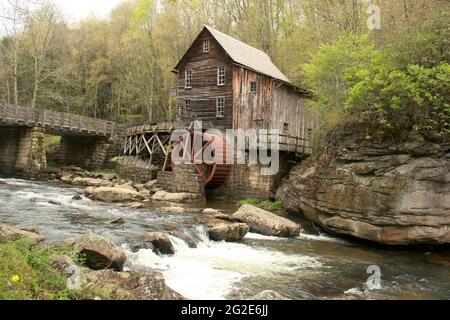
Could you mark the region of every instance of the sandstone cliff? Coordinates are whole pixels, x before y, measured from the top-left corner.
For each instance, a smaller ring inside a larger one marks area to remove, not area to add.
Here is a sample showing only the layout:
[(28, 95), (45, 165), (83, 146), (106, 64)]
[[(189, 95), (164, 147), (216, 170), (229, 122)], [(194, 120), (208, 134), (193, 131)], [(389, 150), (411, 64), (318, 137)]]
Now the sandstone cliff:
[(330, 231), (387, 244), (417, 244), (422, 243), (433, 244), (450, 243), (450, 144), (439, 144), (412, 139), (402, 143), (378, 142), (347, 132), (334, 141), (334, 146), (328, 150), (311, 158), (292, 171), (288, 181), (281, 186), (278, 193), (286, 209), (304, 213), (306, 217)]

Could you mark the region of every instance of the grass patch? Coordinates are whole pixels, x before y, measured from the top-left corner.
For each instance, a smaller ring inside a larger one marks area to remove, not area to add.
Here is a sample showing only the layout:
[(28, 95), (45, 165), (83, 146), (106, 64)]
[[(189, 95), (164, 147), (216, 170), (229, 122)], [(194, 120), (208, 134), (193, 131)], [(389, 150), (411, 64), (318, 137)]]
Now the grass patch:
[(116, 174), (116, 170), (115, 169), (111, 169), (105, 168), (103, 169), (101, 169), (97, 171), (98, 173), (105, 174)]
[(243, 205), (252, 205), (268, 211), (278, 211), (282, 209), (282, 204), (280, 200), (273, 201), (267, 200), (249, 199), (245, 199), (243, 200), (242, 200), (237, 203), (238, 207), (240, 207)]
[(71, 248), (59, 246), (46, 246), (30, 247), (26, 240), (0, 244), (0, 300), (63, 300), (84, 299), (88, 297), (89, 293), (82, 291), (72, 291), (67, 288), (67, 278), (65, 274), (52, 265), (52, 257), (56, 255), (66, 255), (70, 257), (75, 261), (80, 262), (79, 258)]

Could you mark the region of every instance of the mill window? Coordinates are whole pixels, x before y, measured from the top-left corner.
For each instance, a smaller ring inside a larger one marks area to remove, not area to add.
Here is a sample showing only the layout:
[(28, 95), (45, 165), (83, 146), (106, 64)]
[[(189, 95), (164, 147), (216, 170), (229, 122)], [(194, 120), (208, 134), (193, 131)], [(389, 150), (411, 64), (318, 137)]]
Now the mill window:
[(252, 93), (256, 93), (257, 91), (257, 83), (256, 81), (252, 81), (251, 83), (250, 81), (250, 92)]
[(191, 100), (185, 100), (184, 103), (184, 109), (187, 110), (191, 110)]
[(225, 98), (223, 97), (218, 97), (216, 100), (216, 117), (219, 118), (223, 118), (225, 113)]
[(210, 49), (210, 45), (209, 40), (205, 40), (203, 43), (203, 52), (205, 53), (209, 53)]
[(217, 77), (217, 84), (220, 86), (225, 85), (225, 67), (220, 67), (218, 68)]
[(185, 88), (188, 89), (192, 88), (193, 71), (191, 70), (186, 70), (185, 73)]

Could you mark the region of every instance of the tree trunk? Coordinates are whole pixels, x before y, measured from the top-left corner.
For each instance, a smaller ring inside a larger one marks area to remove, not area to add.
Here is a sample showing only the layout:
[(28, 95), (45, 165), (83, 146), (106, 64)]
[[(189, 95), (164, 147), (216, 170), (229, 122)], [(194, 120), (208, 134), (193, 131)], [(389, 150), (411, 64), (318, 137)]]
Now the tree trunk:
[(7, 79), (6, 82), (7, 99), (7, 103), (10, 104), (11, 102), (10, 90), (10, 86), (9, 79)]
[(17, 72), (18, 68), (17, 63), (17, 39), (15, 39), (14, 48), (14, 54), (13, 52), (14, 57), (13, 76), (13, 90), (14, 100), (14, 104), (17, 108), (18, 104), (18, 93), (17, 76)]
[(34, 76), (33, 93), (31, 103), (31, 108), (35, 108), (36, 104), (37, 96), (39, 81), (39, 71), (38, 62), (37, 58), (35, 58), (34, 65), (34, 71), (35, 75)]

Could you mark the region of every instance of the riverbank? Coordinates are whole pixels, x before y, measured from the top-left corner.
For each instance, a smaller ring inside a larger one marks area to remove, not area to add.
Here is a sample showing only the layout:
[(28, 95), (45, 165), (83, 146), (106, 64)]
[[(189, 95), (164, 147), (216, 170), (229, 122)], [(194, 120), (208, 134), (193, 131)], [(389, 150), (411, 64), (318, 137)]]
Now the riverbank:
[[(163, 211), (161, 203), (155, 203), (144, 209), (122, 208), (115, 204), (92, 201), (84, 196), (84, 188), (57, 183), (32, 182), (14, 179), (0, 179), (0, 222), (19, 227), (34, 226), (46, 239), (46, 243), (52, 243), (93, 232), (109, 239), (124, 250), (126, 259), (123, 270), (139, 272), (151, 270), (161, 272), (168, 286), (188, 299), (248, 299), (266, 290), (272, 290), (291, 299), (450, 299), (450, 275), (444, 252), (434, 252), (429, 249), (414, 250), (406, 249), (389, 249), (358, 242), (315, 231), (313, 226), (300, 216), (286, 215), (303, 227), (299, 236), (292, 238), (282, 238), (262, 235), (250, 232), (239, 242), (213, 241), (209, 239), (204, 223), (199, 222), (199, 218), (204, 218), (201, 207), (194, 204), (180, 204), (186, 211), (182, 214)], [(126, 237), (153, 232), (169, 233), (175, 229), (180, 230), (194, 238), (197, 248), (190, 247), (188, 241), (169, 235), (175, 251), (174, 255), (158, 254), (147, 248), (134, 253), (126, 245)], [(366, 269), (371, 265), (377, 265), (381, 268), (383, 285), (381, 290), (368, 290), (365, 284), (369, 275)], [(235, 206), (220, 202), (206, 202), (208, 206), (230, 215), (237, 210)], [(110, 224), (114, 219), (123, 219), (125, 224)], [(78, 194), (83, 200), (72, 200)], [(55, 205), (48, 201), (60, 203)]]

